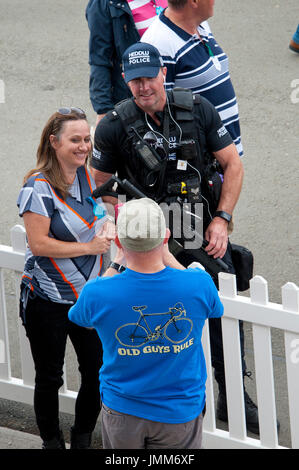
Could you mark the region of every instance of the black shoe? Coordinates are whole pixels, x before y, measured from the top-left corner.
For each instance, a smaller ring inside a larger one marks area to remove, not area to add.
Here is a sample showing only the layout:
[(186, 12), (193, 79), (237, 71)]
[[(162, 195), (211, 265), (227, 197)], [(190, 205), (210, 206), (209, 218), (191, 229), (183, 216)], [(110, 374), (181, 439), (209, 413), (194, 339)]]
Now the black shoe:
[(61, 430), (59, 436), (53, 438), (49, 440), (44, 440), (42, 445), (42, 449), (66, 449), (65, 444), (65, 443), (62, 432)]
[[(245, 390), (244, 392), (244, 399), (246, 420), (246, 424), (247, 430), (255, 434), (259, 435), (259, 428), (258, 409), (256, 405), (249, 396)], [(222, 420), (220, 421), (228, 422), (226, 395), (223, 393), (219, 392), (217, 403), (216, 415), (217, 419)], [(277, 427), (278, 433), (280, 428), (280, 424), (277, 419)]]
[[(259, 434), (259, 430), (258, 411), (257, 407), (245, 390), (244, 392), (245, 411), (246, 417), (246, 425), (248, 430), (256, 434)], [(217, 419), (222, 420), (220, 421), (228, 422), (227, 404), (226, 397), (224, 393), (219, 392), (217, 403), (216, 415)]]
[(78, 433), (73, 426), (71, 429), (71, 442), (70, 449), (90, 449), (91, 447), (91, 441), (92, 433)]
[(249, 396), (247, 392), (245, 391), (244, 391), (245, 413), (247, 430), (253, 433), (258, 435), (259, 433), (259, 424), (258, 413), (258, 409), (256, 405)]

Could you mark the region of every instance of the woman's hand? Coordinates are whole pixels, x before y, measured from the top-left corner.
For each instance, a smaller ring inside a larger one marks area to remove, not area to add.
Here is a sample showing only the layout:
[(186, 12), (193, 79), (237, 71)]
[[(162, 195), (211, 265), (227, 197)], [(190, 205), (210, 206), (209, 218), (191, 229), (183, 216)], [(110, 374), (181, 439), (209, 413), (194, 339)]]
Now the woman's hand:
[(88, 254), (93, 255), (97, 255), (105, 253), (110, 249), (111, 243), (111, 239), (102, 235), (95, 235), (95, 237), (90, 242), (86, 243), (86, 244), (88, 248)]
[(91, 242), (89, 242), (89, 247), (91, 250), (90, 254), (95, 255), (105, 253), (109, 250), (111, 246), (111, 242), (115, 239), (116, 232), (114, 223), (108, 220), (108, 221), (104, 223), (100, 230), (95, 236)]
[(101, 236), (105, 237), (110, 240), (114, 240), (116, 235), (116, 229), (115, 225), (112, 221), (108, 220), (108, 221), (104, 223), (100, 230), (96, 235), (96, 236), (103, 237)]

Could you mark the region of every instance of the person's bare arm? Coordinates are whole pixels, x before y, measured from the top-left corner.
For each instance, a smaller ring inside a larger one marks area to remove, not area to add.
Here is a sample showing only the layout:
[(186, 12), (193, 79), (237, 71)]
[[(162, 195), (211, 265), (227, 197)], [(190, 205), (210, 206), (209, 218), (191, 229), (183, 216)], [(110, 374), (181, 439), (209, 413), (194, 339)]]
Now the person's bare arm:
[(29, 246), (34, 256), (41, 256), (57, 258), (71, 258), (86, 255), (98, 255), (106, 252), (110, 249), (111, 239), (105, 236), (96, 236), (89, 242), (84, 243), (78, 242), (69, 242), (57, 240), (49, 236), (50, 222), (50, 218), (28, 211), (23, 214), (23, 218)]
[[(223, 149), (213, 153), (219, 162), (224, 172), (224, 176), (220, 199), (218, 204), (217, 211), (224, 211), (232, 215), (234, 209), (240, 194), (242, 186), (244, 172), (243, 165), (236, 148), (234, 144), (231, 144)], [(227, 233), (228, 222), (219, 217), (214, 217), (206, 230), (205, 237), (209, 243), (205, 250), (211, 255), (222, 258), (226, 252), (228, 240), (228, 231)]]
[(176, 269), (181, 270), (185, 270), (186, 268), (180, 263), (179, 262), (169, 250), (168, 243), (163, 246), (163, 262), (165, 265), (166, 266)]

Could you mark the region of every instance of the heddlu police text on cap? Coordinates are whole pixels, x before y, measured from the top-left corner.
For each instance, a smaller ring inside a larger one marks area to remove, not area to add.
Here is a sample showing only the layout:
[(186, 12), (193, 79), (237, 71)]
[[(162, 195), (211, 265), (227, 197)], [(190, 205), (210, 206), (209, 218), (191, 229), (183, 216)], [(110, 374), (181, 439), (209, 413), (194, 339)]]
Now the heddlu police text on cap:
[(133, 64), (150, 62), (150, 53), (147, 49), (146, 51), (136, 51), (129, 53), (129, 64)]

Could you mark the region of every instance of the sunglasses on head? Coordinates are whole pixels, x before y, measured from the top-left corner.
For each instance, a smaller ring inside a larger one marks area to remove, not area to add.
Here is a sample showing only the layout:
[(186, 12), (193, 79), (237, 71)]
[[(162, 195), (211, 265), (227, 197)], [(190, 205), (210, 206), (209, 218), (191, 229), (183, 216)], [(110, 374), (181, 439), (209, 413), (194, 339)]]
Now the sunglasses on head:
[(64, 107), (59, 109), (58, 108), (58, 113), (62, 114), (63, 115), (67, 115), (72, 113), (76, 113), (80, 115), (81, 115), (86, 118), (86, 114), (85, 113), (81, 108), (71, 107)]

